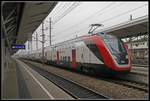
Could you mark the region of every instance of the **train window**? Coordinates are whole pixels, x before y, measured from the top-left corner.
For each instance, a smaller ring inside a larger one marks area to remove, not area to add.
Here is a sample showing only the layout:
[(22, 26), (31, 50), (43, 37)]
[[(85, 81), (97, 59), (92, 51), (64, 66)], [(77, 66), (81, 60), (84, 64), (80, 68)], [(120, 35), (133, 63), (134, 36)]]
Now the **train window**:
[(67, 61), (66, 56), (65, 57), (65, 61)]
[(81, 58), (83, 58), (83, 52), (81, 55)]
[(121, 52), (126, 53), (125, 47), (123, 46), (123, 42), (119, 39), (110, 39), (106, 38), (108, 39), (104, 39), (105, 42), (108, 47), (112, 53), (123, 53)]
[[(102, 59), (98, 49), (96, 45), (97, 44), (87, 44), (87, 47), (94, 53), (96, 57), (100, 59), (102, 61), (104, 60)], [(83, 59), (83, 54), (81, 56)]]
[(68, 62), (70, 62), (70, 57), (68, 55)]

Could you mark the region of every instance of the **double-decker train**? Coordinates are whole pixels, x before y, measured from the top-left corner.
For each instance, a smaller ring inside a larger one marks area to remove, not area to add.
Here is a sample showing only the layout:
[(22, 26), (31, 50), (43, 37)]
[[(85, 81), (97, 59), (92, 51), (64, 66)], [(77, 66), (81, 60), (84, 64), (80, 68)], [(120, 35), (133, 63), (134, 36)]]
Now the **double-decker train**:
[[(95, 34), (83, 36), (76, 38), (60, 43), (56, 44), (51, 46), (45, 47), (44, 53), (44, 57), (45, 63), (50, 64), (57, 65), (66, 68), (70, 68), (76, 70), (78, 70), (90, 73), (107, 73), (111, 74), (116, 73), (121, 73), (125, 72), (126, 73), (130, 72), (131, 68), (131, 57), (129, 53), (128, 48), (124, 44), (121, 39), (118, 39), (117, 37), (110, 35), (109, 35), (102, 33), (97, 33)], [(22, 55), (22, 57), (27, 59), (31, 59), (35, 61), (41, 62), (43, 61), (42, 56), (42, 50), (40, 49), (38, 50), (33, 52), (29, 54)]]

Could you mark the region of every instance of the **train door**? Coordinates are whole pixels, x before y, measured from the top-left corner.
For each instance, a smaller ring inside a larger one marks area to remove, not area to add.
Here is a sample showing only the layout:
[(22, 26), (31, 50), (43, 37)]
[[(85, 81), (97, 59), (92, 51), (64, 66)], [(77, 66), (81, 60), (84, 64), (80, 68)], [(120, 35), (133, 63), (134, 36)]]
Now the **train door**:
[(74, 49), (72, 49), (72, 67), (75, 68), (77, 67), (76, 60), (76, 50)]
[(81, 57), (81, 63), (84, 63), (85, 62), (84, 57), (84, 53), (83, 55), (84, 49), (85, 48), (81, 47), (81, 55), (80, 53)]
[(89, 49), (88, 48), (83, 46), (82, 48), (81, 46), (81, 63), (84, 63), (82, 64), (86, 63), (90, 63), (90, 56), (91, 58), (90, 54), (91, 56)]
[(57, 51), (57, 64), (59, 64), (59, 51)]
[(44, 60), (45, 60), (49, 59), (47, 57), (47, 52), (45, 52), (45, 56)]

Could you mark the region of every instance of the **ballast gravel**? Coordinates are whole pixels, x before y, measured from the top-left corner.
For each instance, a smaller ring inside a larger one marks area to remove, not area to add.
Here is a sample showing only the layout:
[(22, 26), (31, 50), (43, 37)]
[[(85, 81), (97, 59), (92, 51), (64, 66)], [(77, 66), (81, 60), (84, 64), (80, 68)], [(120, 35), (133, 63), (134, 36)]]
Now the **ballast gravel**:
[(53, 66), (44, 65), (44, 68), (41, 63), (33, 62), (25, 60), (23, 60), (29, 62), (43, 69), (58, 75), (63, 76), (63, 77), (76, 82), (91, 89), (96, 91), (113, 99), (130, 99), (132, 100), (137, 99), (139, 100), (148, 99), (148, 93), (144, 92), (145, 91), (140, 91), (136, 89), (130, 88), (129, 87), (118, 84), (111, 82), (107, 82), (109, 81), (102, 80), (92, 77), (86, 75), (82, 75), (82, 74), (76, 72), (72, 72), (66, 69), (63, 69)]

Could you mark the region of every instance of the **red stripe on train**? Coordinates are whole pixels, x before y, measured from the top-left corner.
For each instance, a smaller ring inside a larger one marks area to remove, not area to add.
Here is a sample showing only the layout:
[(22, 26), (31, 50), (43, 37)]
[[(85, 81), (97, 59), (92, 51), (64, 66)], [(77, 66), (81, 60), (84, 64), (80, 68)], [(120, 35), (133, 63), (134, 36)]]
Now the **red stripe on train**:
[(76, 70), (77, 65), (76, 60), (76, 50), (74, 49), (72, 49), (72, 64), (71, 64), (74, 70), (75, 68)]
[(57, 51), (57, 64), (59, 64), (59, 51)]

